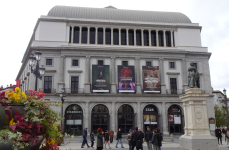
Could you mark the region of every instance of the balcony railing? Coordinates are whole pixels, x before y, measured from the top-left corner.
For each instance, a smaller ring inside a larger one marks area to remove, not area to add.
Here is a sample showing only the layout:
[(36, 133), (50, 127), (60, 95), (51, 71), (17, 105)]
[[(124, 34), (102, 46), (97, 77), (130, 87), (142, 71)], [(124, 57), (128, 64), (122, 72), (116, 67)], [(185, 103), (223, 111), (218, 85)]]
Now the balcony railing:
[(52, 89), (48, 88), (48, 89), (41, 88), (40, 87), (39, 92), (50, 93), (55, 94), (56, 93), (56, 89)]
[[(179, 94), (177, 95), (185, 94), (185, 89), (167, 89), (166, 92), (166, 94)], [(205, 90), (201, 90), (201, 93), (205, 93)]]
[(77, 88), (79, 89), (73, 88), (65, 88), (65, 93), (71, 94), (84, 93), (84, 88)]

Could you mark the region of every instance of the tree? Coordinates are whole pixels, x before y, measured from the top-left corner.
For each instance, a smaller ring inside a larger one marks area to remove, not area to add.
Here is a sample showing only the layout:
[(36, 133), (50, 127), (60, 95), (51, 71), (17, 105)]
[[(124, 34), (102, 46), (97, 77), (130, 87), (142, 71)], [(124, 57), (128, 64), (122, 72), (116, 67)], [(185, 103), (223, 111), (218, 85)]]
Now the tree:
[(227, 126), (227, 120), (225, 116), (226, 115), (224, 115), (222, 110), (218, 108), (214, 108), (215, 112), (216, 126), (218, 127), (223, 126)]

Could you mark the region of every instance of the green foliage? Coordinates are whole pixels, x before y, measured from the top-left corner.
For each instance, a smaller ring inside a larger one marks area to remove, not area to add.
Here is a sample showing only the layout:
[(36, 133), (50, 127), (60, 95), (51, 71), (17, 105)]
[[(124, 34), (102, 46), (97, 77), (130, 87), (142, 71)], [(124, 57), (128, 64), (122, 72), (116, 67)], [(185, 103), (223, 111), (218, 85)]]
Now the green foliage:
[(216, 127), (227, 126), (227, 120), (225, 116), (224, 115), (222, 110), (218, 108), (214, 108), (215, 112), (216, 123)]
[(63, 137), (61, 125), (59, 124), (57, 124), (57, 127), (58, 131), (57, 131), (55, 140), (58, 145), (60, 146), (63, 141)]

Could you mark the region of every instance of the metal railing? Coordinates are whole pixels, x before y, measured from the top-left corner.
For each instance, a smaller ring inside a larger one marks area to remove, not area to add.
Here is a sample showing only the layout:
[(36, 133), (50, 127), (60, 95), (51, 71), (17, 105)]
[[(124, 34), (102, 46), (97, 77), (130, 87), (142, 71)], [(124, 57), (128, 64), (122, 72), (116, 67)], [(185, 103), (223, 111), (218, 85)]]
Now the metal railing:
[(84, 93), (84, 88), (77, 88), (79, 89), (75, 88), (65, 88), (65, 93), (70, 94)]
[(183, 89), (167, 89), (166, 92), (166, 94), (176, 94), (180, 95), (181, 94), (185, 94), (185, 90)]
[(52, 89), (48, 88), (48, 89), (41, 88), (40, 87), (39, 92), (49, 93), (53, 94), (56, 93), (56, 89)]

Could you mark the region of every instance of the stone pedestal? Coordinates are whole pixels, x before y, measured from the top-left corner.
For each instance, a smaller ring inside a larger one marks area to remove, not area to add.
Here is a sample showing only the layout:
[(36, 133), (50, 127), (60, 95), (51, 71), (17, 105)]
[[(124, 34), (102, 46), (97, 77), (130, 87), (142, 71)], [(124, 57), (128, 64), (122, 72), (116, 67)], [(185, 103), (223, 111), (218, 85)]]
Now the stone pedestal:
[(185, 134), (180, 137), (180, 145), (179, 149), (182, 150), (216, 150), (218, 149), (218, 145), (217, 141), (215, 137), (211, 136), (209, 127), (207, 114), (206, 103), (207, 97), (209, 97), (209, 94), (203, 94), (201, 93), (201, 89), (197, 88), (193, 88), (185, 90), (185, 94), (180, 96), (181, 101), (182, 100), (184, 108), (185, 122), (185, 129), (184, 127)]

